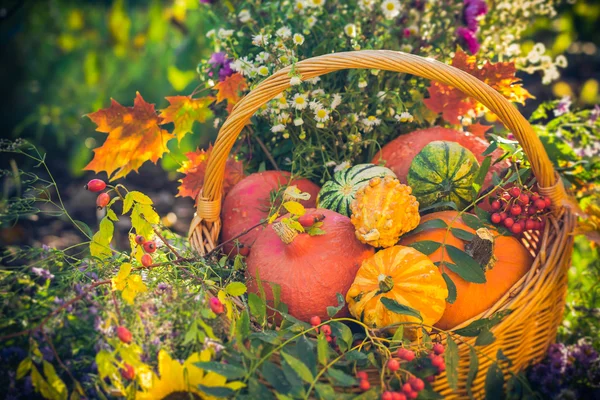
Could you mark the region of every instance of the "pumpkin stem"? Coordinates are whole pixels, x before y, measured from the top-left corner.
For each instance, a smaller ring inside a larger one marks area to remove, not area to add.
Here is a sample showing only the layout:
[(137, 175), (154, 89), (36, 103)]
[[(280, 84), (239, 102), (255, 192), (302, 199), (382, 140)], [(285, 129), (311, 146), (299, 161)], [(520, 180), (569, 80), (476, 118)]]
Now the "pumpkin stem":
[(494, 254), (494, 247), (495, 241), (491, 232), (485, 228), (478, 228), (473, 240), (469, 243), (465, 245), (465, 251), (476, 261), (482, 266), (485, 273), (488, 269), (492, 269), (496, 261)]
[(286, 244), (292, 243), (295, 238), (298, 234), (298, 232), (292, 228), (280, 221), (279, 221), (272, 224), (273, 229), (280, 239)]
[(394, 283), (392, 278), (391, 276), (387, 276), (383, 274), (378, 275), (379, 287), (379, 291), (382, 293), (386, 293), (390, 291), (394, 287)]

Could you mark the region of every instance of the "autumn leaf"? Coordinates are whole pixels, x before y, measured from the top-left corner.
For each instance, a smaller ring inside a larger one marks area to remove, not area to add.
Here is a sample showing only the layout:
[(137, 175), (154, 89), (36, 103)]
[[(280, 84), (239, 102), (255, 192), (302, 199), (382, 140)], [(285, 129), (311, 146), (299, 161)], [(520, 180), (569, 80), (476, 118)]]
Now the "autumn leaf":
[(219, 103), (224, 100), (227, 100), (228, 106), (232, 106), (238, 102), (242, 97), (240, 93), (248, 88), (245, 78), (239, 73), (234, 73), (223, 80), (214, 86), (214, 89), (217, 90), (216, 98), (216, 102)]
[[(477, 65), (477, 57), (468, 55), (459, 49), (453, 58), (452, 65), (470, 74), (489, 85), (501, 93), (511, 102), (524, 104), (526, 99), (534, 98), (522, 85), (516, 75), (516, 68), (514, 62), (499, 62), (494, 64), (488, 61), (481, 66)], [(454, 124), (460, 124), (459, 116), (463, 116), (473, 109), (477, 113), (486, 110), (484, 106), (457, 89), (438, 82), (432, 82), (428, 90), (430, 98), (423, 100), (426, 106), (431, 110), (437, 113), (442, 113), (442, 117), (447, 121)]]
[(487, 125), (483, 125), (479, 123), (475, 123), (470, 125), (466, 129), (475, 136), (477, 136), (481, 138), (485, 138), (485, 133), (493, 126)]
[(110, 107), (87, 115), (97, 126), (97, 131), (107, 133), (108, 137), (102, 146), (94, 150), (94, 159), (83, 169), (98, 172), (106, 171), (111, 181), (123, 177), (132, 171), (137, 171), (142, 164), (148, 160), (155, 163), (164, 153), (168, 152), (167, 143), (173, 136), (167, 131), (159, 127), (161, 123), (159, 116), (155, 112), (154, 105), (146, 102), (138, 92), (134, 101), (134, 107), (126, 107), (113, 100)]
[(174, 123), (174, 128), (173, 133), (177, 138), (179, 143), (186, 134), (192, 133), (192, 127), (195, 120), (203, 124), (208, 118), (212, 117), (212, 112), (208, 106), (214, 102), (214, 97), (205, 97), (197, 99), (193, 99), (187, 96), (173, 96), (171, 97), (166, 97), (170, 104), (166, 109), (161, 110), (160, 118), (162, 118), (162, 124), (170, 123)]
[[(204, 178), (206, 170), (208, 158), (212, 150), (212, 145), (206, 150), (199, 150), (185, 154), (189, 160), (183, 162), (182, 167), (177, 171), (186, 174), (184, 178), (180, 180), (179, 192), (177, 196), (182, 197), (190, 197), (195, 199), (200, 191), (204, 183)], [(234, 156), (230, 155), (226, 163), (223, 189), (225, 194), (237, 183), (244, 177), (243, 163), (236, 160)]]

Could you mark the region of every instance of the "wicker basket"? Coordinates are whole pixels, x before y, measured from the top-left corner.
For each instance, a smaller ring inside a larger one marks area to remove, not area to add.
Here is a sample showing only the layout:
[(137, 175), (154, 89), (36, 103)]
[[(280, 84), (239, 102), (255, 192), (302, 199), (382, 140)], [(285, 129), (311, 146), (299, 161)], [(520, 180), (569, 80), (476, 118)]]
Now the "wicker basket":
[[(490, 309), (456, 328), (462, 327), (479, 318), (489, 316), (498, 311), (509, 309), (513, 312), (492, 329), (496, 339), (493, 344), (480, 348), (488, 357), (480, 357), (479, 373), (473, 383), (472, 390), (476, 398), (482, 397), (485, 383), (485, 372), (495, 358), (499, 348), (512, 362), (512, 371), (518, 371), (542, 358), (548, 347), (555, 339), (557, 328), (562, 319), (567, 285), (567, 275), (573, 244), (572, 232), (577, 218), (569, 209), (562, 206), (567, 195), (542, 144), (527, 121), (510, 102), (489, 86), (466, 72), (434, 60), (399, 52), (380, 50), (365, 50), (331, 54), (304, 60), (296, 64), (296, 69), (305, 80), (343, 69), (375, 69), (407, 73), (433, 80), (455, 87), (477, 100), (494, 112), (517, 139), (528, 156), (542, 194), (550, 197), (554, 205), (553, 214), (539, 236), (523, 239), (536, 255), (531, 271), (518, 282)], [(220, 213), (223, 179), (226, 160), (239, 134), (258, 109), (290, 86), (290, 66), (277, 72), (262, 82), (236, 105), (221, 129), (208, 162), (204, 186), (197, 200), (197, 212), (192, 222), (189, 233), (191, 244), (201, 255), (216, 247), (221, 226)], [(459, 387), (457, 391), (450, 389), (444, 374), (435, 383), (435, 390), (448, 398), (466, 398), (465, 386), (469, 365), (469, 346), (460, 344)], [(468, 342), (473, 345), (476, 338), (468, 338)]]

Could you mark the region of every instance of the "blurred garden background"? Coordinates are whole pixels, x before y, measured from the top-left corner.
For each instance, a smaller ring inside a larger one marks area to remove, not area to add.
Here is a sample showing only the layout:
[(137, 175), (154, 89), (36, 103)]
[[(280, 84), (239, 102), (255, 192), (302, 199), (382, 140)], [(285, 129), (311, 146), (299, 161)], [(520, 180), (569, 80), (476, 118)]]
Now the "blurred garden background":
[[(188, 95), (199, 85), (197, 67), (214, 52), (205, 34), (216, 26), (216, 19), (200, 0), (110, 0), (79, 1), (59, 0), (3, 0), (0, 4), (0, 90), (3, 100), (0, 109), (0, 131), (5, 139), (25, 139), (35, 144), (46, 160), (73, 218), (84, 222), (95, 230), (99, 220), (95, 205), (95, 194), (83, 190), (84, 184), (96, 174), (82, 170), (92, 159), (94, 149), (101, 145), (107, 135), (95, 131), (96, 126), (85, 115), (110, 105), (111, 98), (126, 106), (132, 105), (136, 92), (142, 93), (145, 100), (161, 109), (168, 105), (165, 96)], [(531, 75), (519, 70), (523, 84), (535, 97), (522, 110), (527, 117), (543, 101), (570, 96), (573, 108), (591, 108), (600, 102), (600, 0), (578, 0), (564, 2), (557, 7), (559, 17), (554, 20), (539, 18), (528, 29), (523, 47), (524, 54), (537, 43), (544, 43), (552, 57), (565, 53), (568, 64), (557, 81), (544, 85), (538, 71)], [(176, 171), (185, 159), (185, 153), (208, 145), (218, 134), (211, 124), (195, 124), (193, 132), (180, 141), (170, 141), (170, 152), (155, 165), (147, 163), (127, 178), (128, 189), (141, 190), (152, 198), (165, 226), (185, 236), (194, 211), (192, 199), (176, 197), (178, 182), (182, 175)], [(560, 334), (568, 341), (574, 331), (580, 336), (598, 337), (597, 321), (600, 317), (597, 249), (580, 237), (570, 273), (571, 286), (568, 315)], [(23, 246), (64, 248), (82, 241), (79, 233), (69, 222), (42, 214), (35, 214), (16, 221), (0, 221), (0, 246)], [(0, 169), (28, 169), (34, 166), (32, 161), (4, 153), (0, 162)], [(0, 201), (0, 208), (7, 196), (15, 196), (14, 187), (6, 185)], [(125, 240), (129, 226), (125, 223), (120, 233), (115, 232), (116, 241)]]

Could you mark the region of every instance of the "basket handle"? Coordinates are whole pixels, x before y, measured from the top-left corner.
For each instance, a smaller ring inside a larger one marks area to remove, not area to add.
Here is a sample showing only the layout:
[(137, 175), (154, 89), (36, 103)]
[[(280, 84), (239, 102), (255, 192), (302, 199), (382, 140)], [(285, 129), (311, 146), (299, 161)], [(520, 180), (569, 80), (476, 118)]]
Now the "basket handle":
[[(376, 69), (410, 74), (436, 81), (455, 87), (484, 105), (497, 115), (507, 128), (511, 130), (528, 156), (534, 173), (543, 194), (550, 197), (554, 205), (560, 205), (566, 196), (565, 190), (542, 144), (529, 123), (505, 97), (489, 86), (468, 73), (459, 69), (432, 59), (406, 53), (386, 50), (363, 50), (328, 54), (298, 62), (295, 66), (298, 73), (305, 80), (343, 69)], [(192, 245), (200, 254), (204, 254), (216, 246), (221, 225), (220, 220), (221, 197), (226, 160), (238, 136), (254, 114), (258, 109), (290, 86), (290, 77), (291, 65), (278, 71), (263, 81), (237, 104), (221, 128), (208, 161), (204, 185), (197, 199), (197, 212), (190, 226), (189, 237)]]

